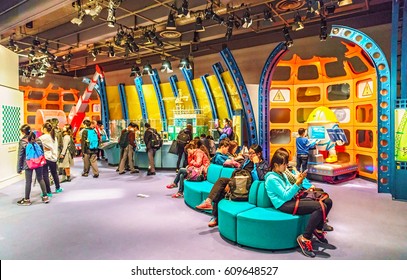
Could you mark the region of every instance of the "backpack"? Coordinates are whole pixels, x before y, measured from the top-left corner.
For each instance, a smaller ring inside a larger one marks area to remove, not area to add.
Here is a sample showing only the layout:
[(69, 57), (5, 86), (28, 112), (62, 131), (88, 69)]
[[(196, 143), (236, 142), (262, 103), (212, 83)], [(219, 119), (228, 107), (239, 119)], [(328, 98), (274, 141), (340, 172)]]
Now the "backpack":
[(89, 149), (92, 150), (98, 149), (99, 145), (99, 139), (97, 134), (95, 130), (93, 129), (88, 129), (88, 132), (87, 141), (89, 144)]
[(73, 140), (73, 137), (70, 137), (70, 141), (68, 145), (68, 150), (72, 157), (74, 157), (76, 154), (76, 146)]
[(127, 130), (123, 132), (120, 137), (119, 142), (119, 146), (124, 149), (125, 148), (129, 145), (129, 136), (128, 138), (129, 131)]
[(189, 134), (184, 131), (186, 130), (181, 130), (177, 136), (177, 142), (181, 144), (185, 144), (189, 142), (191, 139), (190, 140), (190, 136)]
[(252, 178), (250, 172), (244, 169), (237, 169), (239, 170), (235, 170), (232, 174), (231, 180), (229, 182), (230, 192), (227, 197), (231, 200), (236, 201), (248, 201), (248, 197), (250, 188), (252, 183)]
[(151, 135), (152, 135), (150, 143), (151, 143), (151, 148), (157, 149), (157, 150), (161, 148), (163, 144), (163, 141), (159, 133), (154, 129), (151, 130)]
[(42, 148), (35, 142), (28, 142), (25, 150), (26, 162), (29, 169), (35, 169), (43, 166), (46, 164), (46, 160)]

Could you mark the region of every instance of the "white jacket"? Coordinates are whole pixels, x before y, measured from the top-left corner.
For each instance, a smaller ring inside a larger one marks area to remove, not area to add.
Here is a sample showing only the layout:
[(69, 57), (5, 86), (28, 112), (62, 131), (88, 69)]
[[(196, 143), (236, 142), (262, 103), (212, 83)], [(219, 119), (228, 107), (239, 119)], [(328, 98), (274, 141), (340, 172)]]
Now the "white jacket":
[(58, 142), (56, 139), (52, 139), (51, 135), (49, 134), (44, 134), (39, 137), (39, 138), (41, 141), (44, 151), (44, 155), (46, 159), (50, 161), (55, 162), (58, 160)]

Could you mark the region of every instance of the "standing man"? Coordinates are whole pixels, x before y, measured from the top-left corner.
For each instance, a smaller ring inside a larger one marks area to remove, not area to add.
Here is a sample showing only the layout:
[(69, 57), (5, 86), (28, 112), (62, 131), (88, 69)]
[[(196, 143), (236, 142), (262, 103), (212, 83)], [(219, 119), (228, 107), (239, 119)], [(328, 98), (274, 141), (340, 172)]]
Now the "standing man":
[(83, 176), (88, 178), (90, 167), (92, 167), (93, 175), (94, 179), (99, 177), (99, 172), (97, 162), (97, 157), (98, 149), (100, 142), (98, 135), (94, 128), (94, 124), (89, 120), (84, 120), (83, 123), (86, 126), (82, 133), (81, 142), (81, 146), (82, 150), (84, 167), (82, 175)]
[(134, 152), (137, 147), (137, 145), (135, 137), (135, 132), (139, 130), (139, 126), (136, 124), (132, 122), (130, 122), (128, 127), (127, 129), (127, 133), (123, 130), (122, 132), (121, 139), (125, 137), (127, 138), (127, 139), (120, 142), (120, 143), (124, 142), (127, 144), (124, 148), (123, 151), (123, 155), (120, 161), (119, 170), (119, 174), (121, 175), (125, 173), (125, 169), (126, 163), (127, 163), (130, 169), (131, 174), (135, 173), (139, 173), (139, 170), (134, 168)]
[(146, 146), (146, 151), (148, 156), (149, 162), (149, 166), (147, 174), (147, 176), (154, 175), (156, 175), (155, 169), (154, 156), (155, 158), (156, 149), (152, 147), (152, 142), (154, 130), (156, 133), (156, 131), (153, 127), (152, 129), (149, 123), (145, 123), (145, 130), (143, 138), (144, 142)]
[(176, 167), (176, 173), (179, 173), (178, 172), (182, 158), (183, 158), (183, 163), (182, 167), (186, 168), (187, 164), (187, 159), (188, 155), (185, 151), (185, 146), (192, 140), (193, 136), (192, 132), (193, 128), (191, 124), (187, 124), (186, 128), (180, 131), (177, 136), (177, 145), (178, 157)]

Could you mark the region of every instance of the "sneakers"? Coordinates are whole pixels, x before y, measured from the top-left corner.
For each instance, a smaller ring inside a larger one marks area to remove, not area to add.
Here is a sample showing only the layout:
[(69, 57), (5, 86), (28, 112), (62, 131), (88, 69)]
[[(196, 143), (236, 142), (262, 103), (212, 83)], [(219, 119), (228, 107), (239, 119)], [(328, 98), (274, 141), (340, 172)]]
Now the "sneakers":
[(51, 192), (47, 193), (48, 198), (49, 197), (52, 197), (53, 196), (52, 192)]
[(32, 204), (30, 200), (28, 199), (22, 198), (21, 200), (17, 201), (17, 205), (24, 206), (30, 206)]
[(60, 188), (56, 190), (56, 193), (61, 193), (63, 190), (63, 188)]
[(165, 187), (168, 189), (176, 188), (178, 186), (176, 184), (172, 183), (168, 185)]
[(335, 229), (327, 223), (325, 223), (324, 222), (323, 231), (332, 231)]
[(212, 204), (208, 202), (206, 200), (199, 205), (195, 207), (196, 209), (203, 210), (212, 210), (213, 208), (212, 209)]
[(328, 244), (328, 240), (325, 237), (326, 232), (322, 231), (317, 231), (316, 228), (313, 232), (313, 235), (317, 238), (319, 242), (323, 243)]
[(208, 227), (214, 227), (218, 225), (218, 222), (217, 218), (215, 218), (213, 217), (208, 224)]
[(50, 200), (48, 196), (43, 196), (42, 198), (42, 202), (45, 203), (49, 203)]
[(183, 196), (183, 194), (178, 192), (174, 194), (170, 197), (175, 198), (182, 198)]
[(297, 237), (297, 242), (299, 245), (301, 249), (303, 254), (308, 257), (314, 258), (316, 255), (313, 250), (312, 245), (312, 244), (311, 240), (306, 239), (302, 236), (304, 235), (301, 235)]
[(147, 176), (154, 175), (156, 175), (156, 172), (149, 172), (151, 171), (147, 172)]
[(95, 174), (94, 176), (93, 174), (93, 178), (98, 178), (99, 176), (99, 174)]
[(120, 175), (126, 174), (125, 173), (127, 172), (123, 171), (118, 173)]
[(82, 173), (83, 178), (84, 177), (88, 177), (88, 173)]
[(130, 171), (131, 174), (138, 173), (140, 172), (138, 171), (140, 170), (136, 169), (132, 171)]

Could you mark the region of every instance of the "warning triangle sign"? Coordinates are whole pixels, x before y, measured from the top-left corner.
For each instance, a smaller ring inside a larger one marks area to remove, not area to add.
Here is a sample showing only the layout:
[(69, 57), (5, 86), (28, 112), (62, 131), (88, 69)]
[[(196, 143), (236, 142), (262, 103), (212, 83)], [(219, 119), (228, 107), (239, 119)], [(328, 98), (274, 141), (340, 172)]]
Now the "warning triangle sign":
[(278, 101), (282, 102), (285, 101), (284, 95), (282, 94), (281, 90), (278, 90), (275, 96), (274, 95), (273, 101)]
[(368, 82), (367, 81), (363, 91), (362, 96), (366, 97), (368, 96), (372, 96), (373, 94), (373, 93), (370, 87)]

